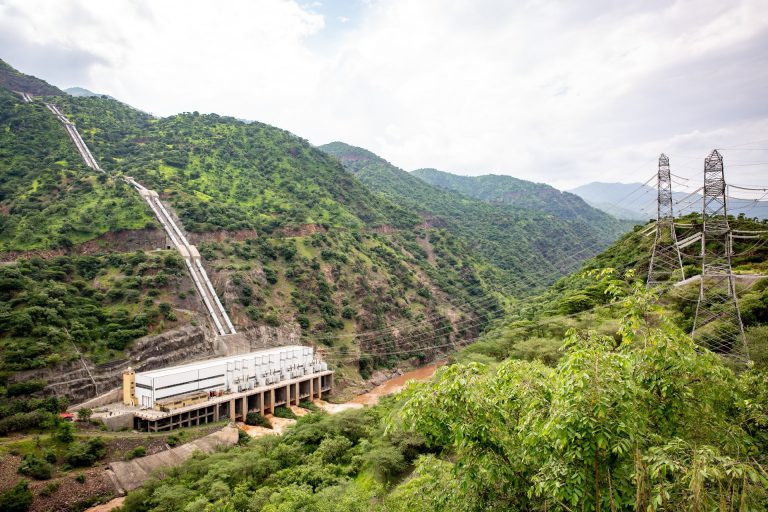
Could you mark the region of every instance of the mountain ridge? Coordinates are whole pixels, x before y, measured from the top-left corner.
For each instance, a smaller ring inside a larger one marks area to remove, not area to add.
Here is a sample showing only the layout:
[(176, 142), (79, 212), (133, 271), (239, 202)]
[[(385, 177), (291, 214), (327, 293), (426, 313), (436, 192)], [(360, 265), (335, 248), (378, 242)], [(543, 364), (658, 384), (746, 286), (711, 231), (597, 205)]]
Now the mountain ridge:
[(600, 247), (605, 247), (624, 230), (624, 226), (602, 213), (596, 212), (597, 216), (607, 221), (614, 231), (604, 232), (579, 219), (567, 220), (546, 211), (518, 208), (513, 205), (501, 203), (493, 204), (463, 195), (458, 192), (434, 186), (415, 175), (398, 168), (368, 150), (336, 141), (319, 147), (339, 159), (346, 169), (372, 190), (398, 205), (420, 213), (425, 220), (442, 222), (453, 233), (469, 241), (473, 251), (487, 259), (509, 276), (524, 272), (532, 281), (551, 282), (554, 276), (577, 266), (581, 256), (572, 258), (569, 251), (579, 247), (585, 257), (595, 254)]

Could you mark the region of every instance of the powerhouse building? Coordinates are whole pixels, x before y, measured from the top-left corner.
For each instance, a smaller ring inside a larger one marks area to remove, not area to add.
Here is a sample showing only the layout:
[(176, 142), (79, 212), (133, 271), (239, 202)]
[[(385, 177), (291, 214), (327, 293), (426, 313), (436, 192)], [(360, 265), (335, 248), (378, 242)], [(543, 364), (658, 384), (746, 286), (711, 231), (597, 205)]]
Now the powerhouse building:
[(219, 420), (228, 417), (232, 420), (244, 419), (248, 411), (257, 411), (263, 414), (273, 412), (275, 407), (281, 405), (298, 405), (301, 399), (320, 399), (323, 392), (329, 392), (333, 383), (332, 372), (322, 360), (316, 358), (312, 347), (293, 345), (263, 350), (138, 373), (129, 369), (123, 375), (123, 404), (136, 407), (134, 427), (155, 431)]

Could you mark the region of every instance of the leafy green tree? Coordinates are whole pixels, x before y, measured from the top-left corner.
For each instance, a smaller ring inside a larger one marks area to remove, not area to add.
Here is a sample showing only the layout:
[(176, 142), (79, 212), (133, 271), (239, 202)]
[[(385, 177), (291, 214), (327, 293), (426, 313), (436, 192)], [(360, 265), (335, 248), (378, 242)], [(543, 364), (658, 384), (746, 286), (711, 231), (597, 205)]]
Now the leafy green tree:
[(82, 408), (77, 411), (78, 420), (83, 421), (89, 421), (93, 413), (92, 409), (88, 408)]
[(75, 426), (71, 422), (63, 421), (58, 425), (55, 435), (55, 438), (60, 442), (68, 444), (74, 441)]
[[(696, 348), (690, 339), (660, 314), (653, 298), (638, 284), (624, 300), (625, 319), (620, 329), (620, 340), (600, 334), (569, 332), (563, 357), (554, 369), (537, 362), (510, 360), (493, 369), (480, 364), (456, 365), (441, 369), (432, 384), (412, 386), (400, 396), (403, 407), (398, 417), (405, 427), (425, 435), (430, 444), (455, 451), (455, 472), (464, 494), (480, 498), (470, 509), (499, 510), (709, 510), (722, 504), (757, 511), (767, 506), (766, 486), (768, 475), (750, 454), (765, 453), (765, 439), (753, 425), (768, 419), (766, 404), (754, 405), (766, 392), (767, 381), (759, 382), (748, 372), (737, 375), (716, 355)], [(749, 389), (742, 383), (746, 378), (754, 386)]]

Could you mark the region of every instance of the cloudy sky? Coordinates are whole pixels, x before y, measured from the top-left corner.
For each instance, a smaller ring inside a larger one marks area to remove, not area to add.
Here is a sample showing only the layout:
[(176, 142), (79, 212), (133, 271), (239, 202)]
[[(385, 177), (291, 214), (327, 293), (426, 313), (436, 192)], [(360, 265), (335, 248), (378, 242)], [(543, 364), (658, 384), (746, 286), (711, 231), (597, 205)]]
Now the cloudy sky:
[(404, 169), (432, 167), (468, 175), (496, 173), (549, 183), (563, 189), (592, 181), (644, 181), (655, 172), (655, 159), (662, 150), (670, 155), (673, 171), (699, 185), (703, 157), (715, 146), (724, 149), (730, 182), (754, 185), (768, 183), (768, 121), (768, 0), (511, 1), (505, 0), (354, 0), (340, 1), (234, 0), (225, 2), (180, 0), (147, 1), (135, 0), (0, 0), (0, 57), (25, 72), (37, 75), (60, 87), (80, 86), (113, 96), (158, 116), (197, 110), (257, 120), (291, 130), (315, 144), (339, 140), (370, 149)]

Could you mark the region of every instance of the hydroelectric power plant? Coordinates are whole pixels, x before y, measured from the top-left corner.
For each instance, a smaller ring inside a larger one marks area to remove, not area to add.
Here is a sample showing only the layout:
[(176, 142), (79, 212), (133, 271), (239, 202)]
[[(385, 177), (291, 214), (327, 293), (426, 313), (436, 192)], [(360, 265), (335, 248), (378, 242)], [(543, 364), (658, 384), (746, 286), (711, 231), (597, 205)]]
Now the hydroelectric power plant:
[(110, 409), (132, 423), (132, 428), (155, 432), (228, 419), (232, 421), (244, 421), (248, 412), (258, 412), (263, 415), (274, 413), (275, 407), (297, 405), (303, 400), (315, 401), (331, 390), (333, 385), (333, 373), (324, 362), (316, 358), (312, 347), (294, 345), (263, 350), (229, 357), (218, 358), (151, 371), (136, 373), (129, 368), (123, 375), (122, 405)]

